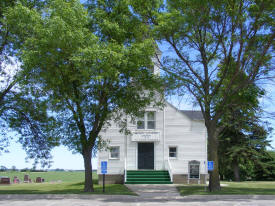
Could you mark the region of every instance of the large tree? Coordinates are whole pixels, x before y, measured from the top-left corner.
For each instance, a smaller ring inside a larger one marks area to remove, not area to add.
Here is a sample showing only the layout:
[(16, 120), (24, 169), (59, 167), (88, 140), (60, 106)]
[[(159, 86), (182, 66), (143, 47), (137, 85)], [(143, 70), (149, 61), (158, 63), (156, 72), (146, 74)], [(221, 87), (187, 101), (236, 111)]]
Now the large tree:
[[(237, 181), (243, 180), (247, 178), (254, 178), (256, 169), (261, 170), (263, 174), (268, 174), (268, 164), (265, 163), (265, 159), (269, 159), (270, 157), (267, 151), (267, 147), (270, 146), (270, 140), (268, 140), (271, 128), (266, 125), (267, 123), (261, 120), (262, 111), (260, 106), (259, 99), (263, 97), (265, 93), (263, 89), (260, 89), (256, 84), (251, 84), (246, 88), (232, 95), (231, 99), (239, 104), (231, 105), (224, 109), (224, 113), (219, 122), (219, 127), (223, 128), (219, 136), (219, 147), (218, 151), (220, 176), (227, 179), (233, 179)], [(242, 81), (240, 80), (238, 84)]]
[(91, 157), (93, 149), (100, 143), (100, 131), (112, 120), (123, 125), (126, 120), (126, 116), (136, 116), (144, 108), (155, 99), (156, 91), (160, 90), (161, 81), (152, 72), (152, 63), (151, 59), (155, 50), (155, 42), (146, 36), (148, 30), (146, 25), (133, 15), (127, 1), (114, 1), (108, 3), (103, 1), (93, 2), (90, 16), (78, 0), (55, 0), (50, 2), (48, 6), (41, 14), (20, 4), (8, 11), (6, 16), (13, 33), (25, 36), (25, 42), (19, 48), (19, 55), (22, 61), (22, 66), (26, 72), (26, 83), (36, 86), (36, 92), (41, 92), (41, 98), (47, 101), (49, 111), (55, 118), (58, 125), (57, 129), (61, 136), (61, 143), (68, 146), (72, 151), (81, 153), (84, 159), (85, 175), (85, 182), (84, 191), (88, 192), (93, 190)]
[[(257, 0), (253, 1), (243, 0), (205, 0), (201, 1), (193, 0), (167, 0), (165, 4), (165, 9), (161, 10), (157, 9), (147, 12), (146, 6), (148, 5), (147, 1), (133, 1), (134, 8), (146, 22), (152, 26), (156, 37), (161, 43), (165, 42), (171, 49), (169, 54), (163, 60), (163, 68), (167, 75), (176, 81), (176, 86), (183, 89), (181, 95), (187, 92), (191, 93), (197, 103), (200, 107), (204, 118), (208, 136), (208, 159), (214, 162), (215, 167), (213, 171), (210, 175), (210, 182), (209, 187), (210, 191), (220, 190), (218, 151), (218, 136), (223, 129), (217, 125), (227, 107), (240, 104), (230, 96), (239, 92), (251, 84), (267, 76), (273, 68), (271, 64), (275, 33), (274, 28), (274, 9), (275, 3), (271, 0)], [(152, 1), (157, 5), (157, 1)]]
[(228, 180), (230, 179), (236, 181), (246, 180), (250, 179), (255, 180), (267, 180), (272, 177), (273, 172), (271, 168), (274, 168), (274, 163), (272, 163), (272, 158), (268, 152), (266, 147), (270, 146), (270, 142), (268, 139), (268, 135), (270, 131), (264, 125), (260, 124), (259, 120), (255, 119), (254, 122), (246, 123), (246, 128), (241, 130), (236, 128), (232, 127), (227, 128), (222, 131), (220, 137), (219, 157), (220, 163), (220, 173), (223, 178)]
[[(6, 24), (4, 13), (8, 8), (13, 8), (16, 4), (16, 0), (2, 0), (0, 3), (0, 126), (0, 150), (7, 150), (7, 146), (11, 138), (15, 136), (14, 130), (17, 134), (15, 139), (22, 143), (23, 148), (27, 151), (27, 157), (35, 159), (34, 165), (39, 161), (41, 162), (43, 167), (50, 162), (50, 151), (52, 147), (56, 145), (57, 141), (52, 136), (51, 126), (53, 125), (53, 120), (47, 114), (46, 110), (44, 108), (45, 103), (34, 96), (30, 89), (22, 89), (21, 85), (24, 75), (19, 61), (16, 55), (15, 45), (19, 45), (24, 42), (24, 38), (21, 36), (14, 36), (10, 30), (10, 26)], [(46, 2), (43, 0), (20, 0), (21, 3), (30, 8), (42, 9)]]

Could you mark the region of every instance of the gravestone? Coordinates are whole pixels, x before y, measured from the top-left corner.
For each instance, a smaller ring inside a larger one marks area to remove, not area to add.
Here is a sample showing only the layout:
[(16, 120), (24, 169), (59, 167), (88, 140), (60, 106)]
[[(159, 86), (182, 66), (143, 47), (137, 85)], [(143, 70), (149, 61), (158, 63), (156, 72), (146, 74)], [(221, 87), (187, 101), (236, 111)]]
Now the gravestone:
[(11, 184), (10, 179), (9, 177), (1, 177), (0, 182), (0, 184)]
[(17, 176), (14, 176), (13, 181), (14, 184), (16, 184), (20, 183), (20, 181)]
[(24, 183), (29, 183), (30, 182), (29, 175), (24, 175)]
[(37, 177), (36, 179), (36, 183), (41, 183), (42, 182), (42, 178), (41, 177)]

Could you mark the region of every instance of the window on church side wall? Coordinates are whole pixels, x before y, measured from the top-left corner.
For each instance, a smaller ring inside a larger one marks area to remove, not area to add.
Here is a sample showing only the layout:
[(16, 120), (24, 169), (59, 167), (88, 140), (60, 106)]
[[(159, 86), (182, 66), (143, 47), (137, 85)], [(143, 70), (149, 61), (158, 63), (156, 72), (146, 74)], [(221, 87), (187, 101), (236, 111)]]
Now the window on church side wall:
[(120, 150), (119, 146), (113, 146), (111, 147), (110, 148), (110, 159), (119, 159), (120, 157)]
[(169, 147), (169, 158), (173, 158), (171, 159), (176, 158), (177, 158), (177, 147)]
[(200, 175), (199, 173), (200, 171), (200, 162), (198, 161), (192, 160), (194, 161), (190, 161), (189, 164), (189, 178), (192, 179), (199, 179)]
[(146, 112), (144, 115), (144, 116), (138, 118), (137, 121), (137, 129), (155, 129), (156, 125), (155, 112), (153, 111), (149, 111), (151, 112)]

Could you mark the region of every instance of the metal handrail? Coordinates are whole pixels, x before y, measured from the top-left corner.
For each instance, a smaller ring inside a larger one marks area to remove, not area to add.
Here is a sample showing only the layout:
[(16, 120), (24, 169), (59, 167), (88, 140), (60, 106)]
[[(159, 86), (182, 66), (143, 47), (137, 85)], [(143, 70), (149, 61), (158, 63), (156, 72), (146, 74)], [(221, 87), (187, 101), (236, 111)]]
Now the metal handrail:
[(124, 184), (127, 180), (127, 158), (125, 155), (124, 169)]
[(168, 169), (167, 167), (170, 177), (172, 183), (173, 181), (173, 176), (172, 167), (169, 159), (169, 157), (167, 161), (168, 165), (167, 163)]

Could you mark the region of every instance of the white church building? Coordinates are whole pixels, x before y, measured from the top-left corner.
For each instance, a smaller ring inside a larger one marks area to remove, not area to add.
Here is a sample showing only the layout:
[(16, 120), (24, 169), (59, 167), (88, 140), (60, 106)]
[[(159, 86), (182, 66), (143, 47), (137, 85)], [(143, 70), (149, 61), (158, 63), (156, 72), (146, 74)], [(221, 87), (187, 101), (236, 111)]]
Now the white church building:
[[(163, 109), (151, 107), (147, 107), (143, 117), (137, 118), (135, 122), (127, 121), (127, 128), (132, 132), (129, 135), (119, 132), (120, 127), (114, 123), (99, 135), (108, 142), (108, 149), (99, 151), (98, 154), (98, 167), (99, 183), (102, 183), (101, 164), (102, 161), (107, 161), (107, 173), (105, 176), (106, 183), (112, 184), (116, 183), (135, 184), (163, 184), (168, 183), (200, 184), (205, 183), (208, 172), (207, 169), (207, 133), (202, 114), (200, 111), (179, 110), (171, 104), (166, 101)], [(158, 73), (159, 69), (156, 63), (154, 73)]]

